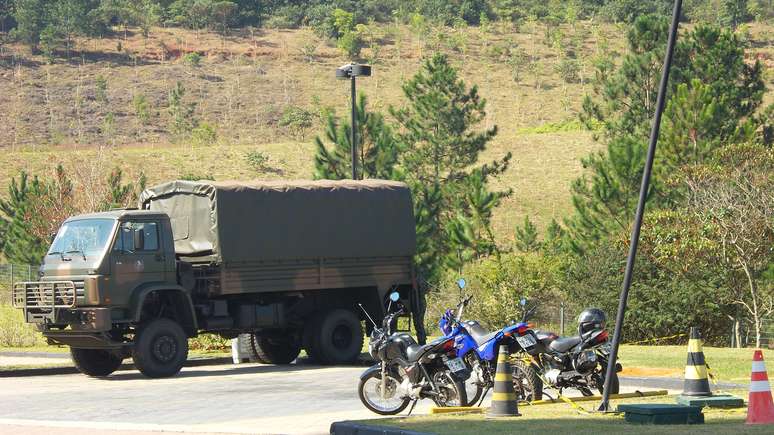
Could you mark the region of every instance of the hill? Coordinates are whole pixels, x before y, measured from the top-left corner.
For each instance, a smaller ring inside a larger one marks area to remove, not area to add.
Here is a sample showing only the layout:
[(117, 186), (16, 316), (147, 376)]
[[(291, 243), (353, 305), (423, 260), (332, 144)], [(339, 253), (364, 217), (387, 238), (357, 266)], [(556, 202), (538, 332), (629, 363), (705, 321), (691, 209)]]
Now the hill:
[[(69, 59), (50, 62), (18, 45), (5, 45), (0, 53), (0, 123), (0, 146), (5, 150), (0, 158), (0, 185), (4, 185), (22, 169), (42, 174), (61, 162), (83, 187), (119, 165), (130, 178), (144, 172), (151, 183), (184, 176), (223, 179), (258, 178), (308, 178), (311, 174), (313, 151), (312, 138), (322, 130), (321, 119), (327, 109), (348, 114), (348, 84), (334, 80), (334, 68), (348, 61), (338, 49), (309, 30), (241, 30), (224, 37), (215, 33), (155, 27), (145, 39), (137, 28), (104, 39), (77, 40)], [(584, 94), (589, 93), (594, 61), (601, 56), (621, 57), (625, 28), (618, 25), (583, 22), (559, 28), (560, 36), (539, 22), (527, 22), (516, 29), (511, 24), (460, 28), (436, 27), (420, 32), (405, 25), (372, 25), (362, 60), (374, 64), (374, 76), (357, 82), (372, 106), (382, 110), (402, 104), (401, 83), (416, 71), (423, 56), (438, 49), (448, 53), (468, 85), (476, 84), (488, 102), (486, 126), (498, 125), (501, 131), (483, 157), (494, 158), (513, 151), (514, 163), (496, 186), (514, 188), (514, 194), (502, 204), (493, 220), (501, 244), (512, 238), (513, 228), (528, 214), (542, 227), (553, 217), (560, 219), (570, 211), (569, 182), (582, 172), (579, 158), (600, 147), (575, 120)], [(193, 136), (174, 134), (174, 117), (170, 110), (170, 94), (180, 82), (184, 91), (178, 103), (191, 111), (204, 127)], [(772, 27), (756, 24), (746, 27), (752, 47), (750, 53), (764, 62), (771, 78), (774, 54)], [(771, 91), (765, 100), (774, 101)]]

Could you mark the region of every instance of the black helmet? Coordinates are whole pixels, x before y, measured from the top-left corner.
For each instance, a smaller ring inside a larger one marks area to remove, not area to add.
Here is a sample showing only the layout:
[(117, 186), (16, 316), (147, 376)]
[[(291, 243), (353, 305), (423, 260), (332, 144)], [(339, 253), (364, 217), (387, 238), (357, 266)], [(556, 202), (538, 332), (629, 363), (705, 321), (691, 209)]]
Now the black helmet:
[(580, 313), (578, 320), (578, 333), (581, 335), (592, 330), (600, 330), (606, 328), (606, 315), (600, 308), (589, 308)]

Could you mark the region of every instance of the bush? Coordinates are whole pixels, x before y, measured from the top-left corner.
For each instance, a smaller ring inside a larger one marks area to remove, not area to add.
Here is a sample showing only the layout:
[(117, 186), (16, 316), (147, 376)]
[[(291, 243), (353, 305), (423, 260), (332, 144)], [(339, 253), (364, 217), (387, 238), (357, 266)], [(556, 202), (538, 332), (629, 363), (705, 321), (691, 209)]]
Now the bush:
[(337, 42), (337, 46), (342, 52), (346, 56), (350, 58), (355, 58), (359, 56), (362, 49), (364, 45), (364, 43), (359, 34), (353, 31), (346, 33), (339, 38)]
[(202, 174), (191, 172), (189, 172), (184, 174), (179, 178), (182, 180), (190, 181), (209, 180), (214, 181), (215, 179), (213, 175), (211, 174)]
[(212, 144), (216, 142), (217, 138), (217, 134), (215, 128), (211, 125), (206, 122), (202, 122), (191, 131), (191, 140), (194, 145), (204, 146)]
[(183, 62), (187, 65), (193, 67), (199, 67), (201, 64), (202, 57), (198, 53), (194, 52), (186, 54), (183, 58)]
[[(493, 330), (520, 319), (522, 314), (519, 302), (522, 297), (527, 298), (531, 303), (542, 306), (535, 319), (544, 321), (549, 318), (548, 314), (558, 302), (557, 296), (561, 285), (559, 270), (560, 262), (558, 257), (550, 258), (537, 253), (502, 254), (500, 260), (495, 257), (489, 257), (470, 264), (464, 268), (462, 276), (469, 282), (463, 293), (473, 295), (472, 300), (465, 313), (465, 319), (474, 319)], [(433, 292), (428, 295), (426, 321), (427, 327), (431, 334), (437, 330), (437, 322), (444, 311), (448, 308), (454, 308), (461, 297), (454, 283), (458, 276), (448, 276), (442, 288), (450, 290)]]
[(576, 59), (564, 58), (556, 67), (556, 71), (562, 78), (566, 83), (576, 83), (580, 81), (580, 67), (579, 63)]
[(287, 5), (278, 9), (264, 22), (264, 26), (268, 28), (278, 29), (283, 28), (296, 28), (302, 25), (305, 18), (304, 8), (299, 5)]
[(295, 106), (289, 106), (284, 109), (279, 121), (279, 125), (288, 129), (294, 134), (303, 134), (304, 130), (312, 126), (314, 119), (314, 115), (308, 110)]
[(16, 309), (9, 305), (0, 304), (0, 347), (28, 347), (47, 344), (47, 343), (33, 325), (25, 323), (21, 310)]
[(251, 150), (245, 153), (245, 159), (249, 166), (251, 166), (254, 170), (259, 171), (265, 169), (269, 159), (267, 155), (259, 150), (255, 149), (256, 150)]
[(206, 334), (201, 334), (196, 337), (189, 340), (189, 350), (208, 352), (217, 351), (230, 351), (231, 347), (230, 339), (225, 338), (215, 334), (204, 333)]

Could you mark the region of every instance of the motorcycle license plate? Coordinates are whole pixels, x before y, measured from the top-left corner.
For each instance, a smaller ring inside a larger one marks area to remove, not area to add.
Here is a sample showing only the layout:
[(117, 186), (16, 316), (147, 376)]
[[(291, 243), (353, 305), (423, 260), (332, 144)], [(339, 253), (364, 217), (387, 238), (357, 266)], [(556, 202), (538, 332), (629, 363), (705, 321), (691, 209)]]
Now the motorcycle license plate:
[(522, 348), (532, 347), (532, 346), (536, 345), (536, 341), (533, 335), (531, 334), (526, 334), (528, 335), (521, 336), (517, 336), (516, 339), (519, 344)]
[(455, 359), (450, 359), (446, 361), (446, 364), (452, 372), (459, 372), (465, 370), (465, 365), (461, 358), (453, 358)]

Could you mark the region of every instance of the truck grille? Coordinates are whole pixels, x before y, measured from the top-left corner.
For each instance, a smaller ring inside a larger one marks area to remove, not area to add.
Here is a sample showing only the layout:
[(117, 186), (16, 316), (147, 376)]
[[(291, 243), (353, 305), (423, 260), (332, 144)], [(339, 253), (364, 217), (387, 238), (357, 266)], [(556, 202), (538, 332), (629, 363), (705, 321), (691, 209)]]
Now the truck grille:
[(15, 283), (13, 287), (13, 304), (15, 308), (51, 310), (55, 308), (70, 308), (76, 306), (76, 297), (83, 297), (84, 293), (83, 281), (77, 283), (72, 281), (45, 281), (43, 282), (25, 282)]

